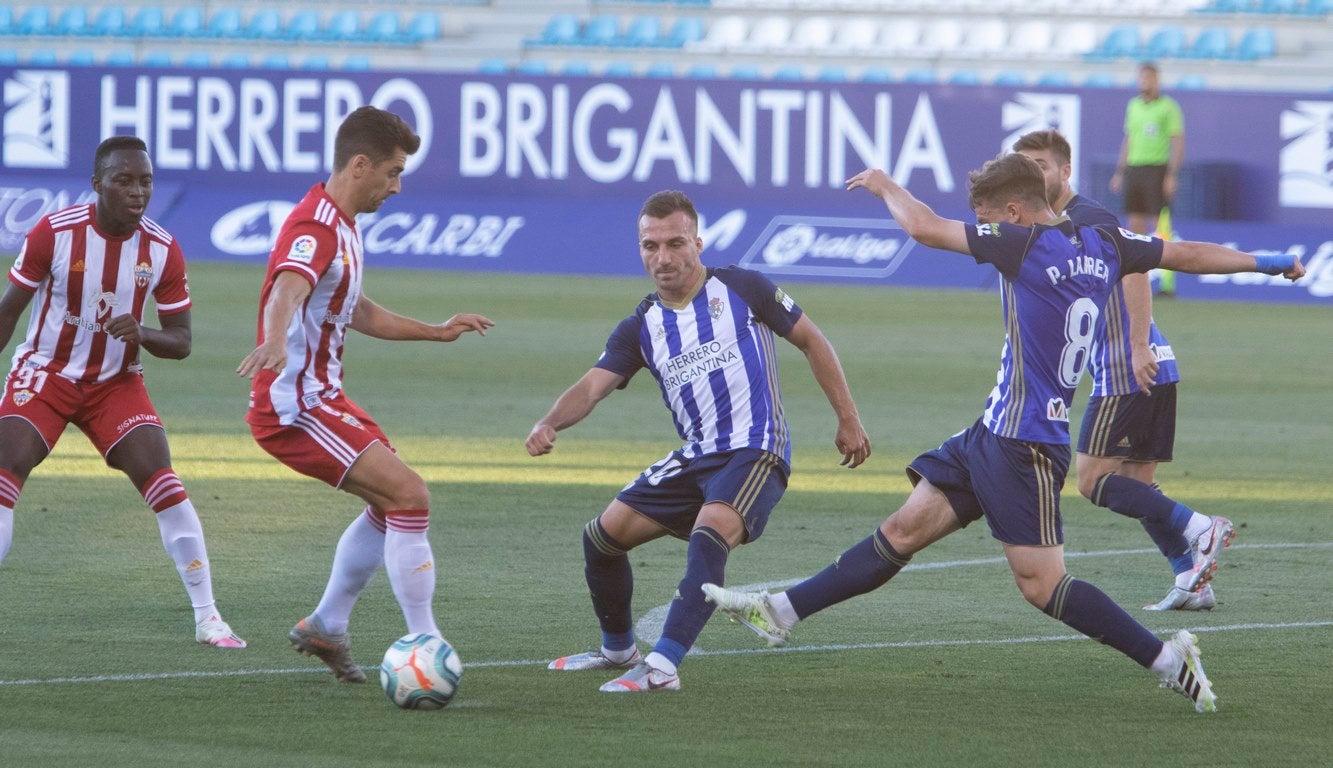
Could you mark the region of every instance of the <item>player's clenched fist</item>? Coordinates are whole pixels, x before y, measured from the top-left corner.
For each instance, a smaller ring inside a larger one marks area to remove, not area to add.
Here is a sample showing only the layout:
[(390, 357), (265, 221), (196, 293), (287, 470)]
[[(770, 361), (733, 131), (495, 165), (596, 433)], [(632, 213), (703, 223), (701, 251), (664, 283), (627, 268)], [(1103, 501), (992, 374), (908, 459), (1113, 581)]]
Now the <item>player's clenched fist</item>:
[(526, 441), (526, 449), (531, 456), (539, 456), (547, 454), (552, 450), (557, 434), (555, 429), (546, 423), (539, 423), (533, 427)]

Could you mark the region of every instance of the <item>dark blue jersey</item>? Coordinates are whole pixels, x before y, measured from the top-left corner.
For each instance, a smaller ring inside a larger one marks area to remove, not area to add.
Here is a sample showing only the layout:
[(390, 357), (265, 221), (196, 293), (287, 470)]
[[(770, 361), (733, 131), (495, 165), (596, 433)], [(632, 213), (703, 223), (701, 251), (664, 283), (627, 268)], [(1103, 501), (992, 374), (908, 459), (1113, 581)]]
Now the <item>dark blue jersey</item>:
[(996, 385), (990, 394), (982, 417), (986, 427), (995, 435), (1028, 441), (1068, 445), (1069, 439), (1069, 404), (1088, 362), (1100, 316), (1110, 292), (1124, 272), (1145, 272), (1160, 264), (1162, 241), (1108, 228), (1078, 227), (1066, 217), (1051, 224), (1027, 228), (1004, 223), (981, 224), (966, 227), (969, 251), (979, 263), (991, 263), (1002, 275), (1002, 308), (1006, 333)]

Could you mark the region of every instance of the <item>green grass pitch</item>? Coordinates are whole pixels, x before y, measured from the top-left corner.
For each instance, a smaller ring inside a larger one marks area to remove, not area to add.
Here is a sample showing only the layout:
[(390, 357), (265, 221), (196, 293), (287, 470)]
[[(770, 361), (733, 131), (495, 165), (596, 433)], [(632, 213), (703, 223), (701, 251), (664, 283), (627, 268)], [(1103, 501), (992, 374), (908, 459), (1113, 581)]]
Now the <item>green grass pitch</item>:
[[(1069, 571), (1098, 585), (1158, 633), (1193, 628), (1221, 701), (1219, 713), (1203, 717), (1129, 661), (1025, 605), (983, 524), (975, 525), (926, 551), (883, 590), (827, 610), (798, 627), (789, 651), (765, 651), (750, 633), (715, 616), (682, 669), (682, 692), (640, 697), (599, 694), (603, 673), (547, 673), (546, 660), (592, 647), (598, 638), (582, 578), (580, 530), (633, 475), (678, 444), (651, 378), (643, 374), (560, 438), (554, 455), (532, 460), (521, 447), (531, 425), (595, 359), (609, 331), (651, 287), (648, 280), (371, 270), (367, 293), (391, 309), (434, 320), (462, 310), (486, 313), (498, 323), (488, 335), (442, 346), (351, 338), (346, 354), (348, 391), (382, 423), (402, 455), (429, 481), (434, 498), (431, 535), (440, 569), (436, 614), (467, 667), (459, 697), (443, 712), (399, 712), (375, 685), (338, 685), (319, 663), (291, 651), (284, 634), (319, 599), (338, 534), (360, 507), (353, 499), (283, 468), (254, 446), (242, 421), (248, 385), (232, 372), (252, 345), (262, 271), (256, 266), (193, 264), (195, 351), (185, 362), (147, 360), (149, 386), (171, 436), (174, 462), (204, 520), (220, 607), (250, 648), (227, 652), (196, 645), (186, 598), (142, 500), (124, 478), (105, 467), (80, 433), (71, 430), (26, 484), (16, 515), (15, 545), (0, 568), (0, 766), (572, 766), (576, 765), (1227, 766), (1317, 765), (1328, 761), (1333, 663), (1333, 532), (1329, 528), (1333, 426), (1333, 323), (1326, 307), (1160, 301), (1154, 313), (1182, 360), (1177, 460), (1158, 472), (1166, 492), (1202, 511), (1231, 517), (1240, 533), (1215, 580), (1220, 606), (1209, 614), (1141, 612), (1168, 588), (1169, 570), (1137, 523), (1086, 503), (1068, 481), (1063, 504)], [(865, 535), (906, 497), (905, 462), (974, 421), (992, 384), (1003, 334), (994, 294), (785, 284), (837, 347), (876, 451), (865, 467), (838, 468), (832, 413), (798, 352), (783, 344), (783, 386), (796, 444), (792, 483), (762, 539), (732, 554), (727, 581), (753, 585), (808, 576)], [(649, 633), (683, 571), (684, 545), (661, 540), (634, 551), (635, 609)], [(356, 659), (372, 666), (405, 626), (381, 574), (353, 613), (351, 636)]]

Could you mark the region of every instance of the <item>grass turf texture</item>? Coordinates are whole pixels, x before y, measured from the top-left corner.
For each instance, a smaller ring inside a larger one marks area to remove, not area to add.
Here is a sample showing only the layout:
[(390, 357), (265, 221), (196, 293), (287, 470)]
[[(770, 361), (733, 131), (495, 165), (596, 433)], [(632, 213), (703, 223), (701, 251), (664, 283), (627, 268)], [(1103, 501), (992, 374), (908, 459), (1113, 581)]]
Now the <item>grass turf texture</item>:
[[(318, 662), (291, 652), (284, 633), (319, 600), (338, 533), (360, 508), (353, 499), (280, 467), (253, 444), (241, 419), (247, 387), (232, 371), (252, 345), (261, 273), (256, 266), (193, 264), (195, 351), (185, 362), (147, 360), (149, 387), (171, 435), (174, 462), (204, 520), (220, 607), (250, 648), (227, 652), (196, 645), (184, 593), (141, 500), (123, 477), (106, 468), (80, 433), (71, 430), (24, 487), (12, 550), (0, 569), (0, 765), (492, 766), (635, 764), (901, 765), (1313, 765), (1326, 759), (1332, 650), (1328, 446), (1333, 440), (1333, 325), (1321, 307), (1159, 302), (1154, 314), (1183, 360), (1177, 460), (1158, 471), (1165, 491), (1205, 512), (1230, 516), (1240, 533), (1216, 580), (1220, 607), (1211, 613), (1143, 613), (1169, 587), (1170, 571), (1136, 522), (1090, 506), (1068, 481), (1063, 506), (1070, 572), (1096, 584), (1162, 636), (1183, 626), (1197, 630), (1221, 710), (1206, 718), (1118, 653), (1085, 640), (1023, 603), (985, 525), (977, 524), (924, 552), (886, 588), (829, 610), (796, 628), (793, 652), (764, 652), (750, 633), (715, 616), (682, 669), (683, 692), (640, 697), (599, 694), (606, 673), (547, 673), (544, 661), (594, 646), (598, 638), (582, 578), (580, 530), (634, 474), (678, 445), (656, 388), (645, 373), (560, 437), (554, 455), (531, 460), (521, 446), (531, 425), (594, 360), (610, 330), (650, 288), (648, 281), (371, 270), (368, 294), (392, 309), (428, 319), (477, 310), (498, 321), (491, 333), (444, 346), (351, 338), (347, 355), (349, 392), (378, 419), (434, 492), (431, 534), (440, 570), (436, 614), (467, 668), (459, 696), (445, 712), (402, 713), (371, 684), (339, 686)], [(786, 286), (838, 348), (876, 453), (854, 472), (836, 466), (833, 415), (798, 352), (782, 344), (783, 387), (797, 442), (792, 483), (761, 541), (733, 553), (726, 578), (735, 585), (810, 575), (865, 535), (906, 497), (905, 462), (975, 420), (994, 376), (1001, 340), (998, 300), (991, 294), (795, 284)], [(405, 629), (385, 578), (379, 575), (354, 612), (351, 637), (357, 661), (371, 666)], [(668, 602), (683, 570), (684, 545), (667, 539), (633, 551), (636, 618)], [(1086, 400), (1086, 381), (1076, 401), (1075, 424)]]

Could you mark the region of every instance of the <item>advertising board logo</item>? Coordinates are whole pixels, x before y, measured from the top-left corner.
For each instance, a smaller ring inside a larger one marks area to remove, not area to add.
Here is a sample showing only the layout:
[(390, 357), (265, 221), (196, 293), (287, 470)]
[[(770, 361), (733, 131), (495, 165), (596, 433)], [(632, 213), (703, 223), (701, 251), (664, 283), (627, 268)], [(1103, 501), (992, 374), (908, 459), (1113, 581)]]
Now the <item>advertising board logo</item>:
[[(1004, 103), (1001, 112), (1002, 129), (1009, 132), (1002, 141), (1000, 151), (1006, 153), (1012, 151), (1013, 144), (1024, 134), (1034, 131), (1053, 129), (1059, 131), (1070, 143), (1073, 158), (1081, 157), (1080, 146), (1080, 127), (1081, 101), (1078, 95), (1019, 92), (1013, 99)], [(1078, 164), (1074, 163), (1070, 183), (1073, 188), (1078, 189)]]
[(293, 203), (286, 201), (259, 201), (232, 210), (220, 217), (211, 229), (210, 238), (214, 247), (224, 253), (236, 256), (264, 255), (270, 252), (283, 223), (295, 207)]
[(9, 168), (67, 168), (69, 161), (69, 84), (67, 72), (19, 69), (3, 83), (4, 118), (3, 123), (3, 165)]
[(915, 244), (893, 220), (832, 217), (784, 216), (774, 217), (739, 261), (739, 265), (772, 274), (841, 277), (885, 278), (895, 272)]
[(1292, 109), (1283, 111), (1280, 117), (1280, 135), (1285, 144), (1279, 155), (1279, 200), (1282, 207), (1333, 208), (1333, 102), (1297, 101)]

